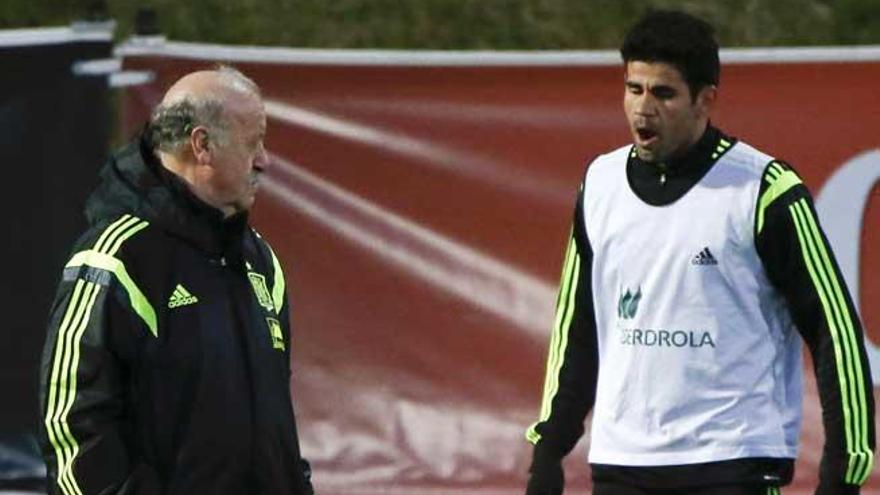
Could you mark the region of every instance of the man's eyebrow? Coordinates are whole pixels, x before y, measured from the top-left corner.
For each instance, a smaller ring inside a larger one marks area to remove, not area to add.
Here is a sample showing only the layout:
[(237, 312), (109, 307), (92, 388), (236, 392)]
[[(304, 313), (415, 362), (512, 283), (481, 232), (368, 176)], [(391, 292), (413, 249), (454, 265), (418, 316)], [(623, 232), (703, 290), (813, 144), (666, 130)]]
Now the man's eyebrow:
[(664, 84), (658, 84), (650, 87), (649, 90), (653, 92), (658, 91), (671, 91), (676, 92), (677, 90), (676, 88), (670, 85)]

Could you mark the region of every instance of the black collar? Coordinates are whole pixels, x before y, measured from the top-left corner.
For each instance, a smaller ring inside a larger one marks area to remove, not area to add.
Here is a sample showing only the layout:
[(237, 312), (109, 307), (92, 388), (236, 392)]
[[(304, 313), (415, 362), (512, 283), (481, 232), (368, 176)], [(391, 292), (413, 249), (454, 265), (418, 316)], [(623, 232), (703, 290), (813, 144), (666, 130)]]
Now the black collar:
[(723, 154), (732, 147), (737, 140), (727, 136), (715, 127), (709, 125), (699, 140), (683, 154), (662, 163), (651, 163), (640, 160), (633, 146), (626, 166), (627, 179), (632, 190), (642, 201), (654, 206), (662, 206), (670, 204), (684, 196), (711, 168)]
[(146, 140), (141, 140), (141, 154), (148, 168), (152, 169), (166, 190), (170, 193), (171, 201), (166, 203), (168, 216), (173, 217), (174, 230), (186, 234), (183, 236), (195, 241), (204, 249), (218, 257), (224, 257), (236, 265), (241, 253), (241, 239), (248, 225), (248, 212), (237, 213), (229, 217), (225, 217), (222, 211), (210, 205), (197, 197), (183, 179), (162, 165), (161, 161), (154, 150)]

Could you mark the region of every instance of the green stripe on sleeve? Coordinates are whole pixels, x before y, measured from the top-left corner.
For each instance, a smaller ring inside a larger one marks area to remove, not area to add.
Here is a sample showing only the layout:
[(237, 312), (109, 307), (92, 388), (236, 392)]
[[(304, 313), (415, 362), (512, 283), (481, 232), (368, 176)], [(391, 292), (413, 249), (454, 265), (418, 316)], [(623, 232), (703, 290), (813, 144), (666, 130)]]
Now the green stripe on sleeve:
[(124, 230), (134, 224), (137, 223), (138, 219), (127, 214), (125, 214), (106, 228), (97, 241), (94, 247), (95, 250), (102, 251), (105, 246), (111, 239), (115, 239), (119, 232)]
[(67, 394), (66, 380), (67, 374), (62, 371), (65, 367), (66, 358), (67, 334), (72, 321), (80, 318), (83, 301), (88, 300), (88, 295), (82, 292), (87, 283), (79, 279), (75, 286), (57, 334), (51, 375), (48, 385), (48, 398), (44, 421), (49, 439), (54, 449), (57, 461), (57, 475), (56, 482), (64, 495), (72, 495), (77, 493), (78, 488), (71, 486), (66, 475), (67, 469), (68, 438), (64, 434), (61, 424), (61, 418), (57, 407), (61, 400), (60, 397)]
[(845, 482), (852, 484), (861, 484), (867, 479), (873, 465), (873, 453), (868, 445), (868, 419), (864, 386), (865, 382), (857, 345), (857, 336), (835, 271), (826, 247), (811, 210), (804, 198), (789, 207), (793, 216), (807, 267), (821, 301), (832, 339), (843, 411), (846, 446), (848, 458)]
[(575, 308), (575, 298), (577, 289), (580, 266), (580, 257), (575, 255), (574, 265), (571, 277), (570, 288), (568, 292), (568, 301), (566, 307), (566, 313), (564, 317), (563, 323), (558, 333), (561, 337), (559, 349), (557, 353), (554, 372), (552, 376), (553, 380), (553, 386), (548, 398), (548, 418), (549, 416), (549, 410), (553, 399), (558, 391), (559, 385), (559, 373), (564, 363), (564, 358), (568, 343), (569, 331)]
[(848, 386), (845, 372), (842, 366), (843, 357), (836, 323), (832, 313), (829, 299), (814, 262), (819, 260), (815, 252), (815, 248), (807, 235), (807, 228), (802, 221), (799, 202), (789, 206), (795, 225), (804, 261), (815, 289), (819, 297), (832, 340), (834, 354), (844, 418), (844, 428), (846, 447), (848, 454), (852, 454), (853, 435), (852, 428), (852, 415), (848, 398)]
[(84, 315), (73, 334), (73, 356), (68, 374), (68, 384), (69, 392), (66, 403), (62, 411), (60, 424), (67, 439), (67, 443), (70, 448), (68, 460), (65, 471), (65, 475), (68, 479), (69, 483), (79, 495), (82, 493), (78, 486), (73, 472), (74, 462), (79, 451), (79, 446), (70, 429), (67, 419), (74, 403), (77, 391), (77, 375), (79, 360), (80, 345), (81, 339), (91, 318), (91, 312), (101, 287), (93, 283), (89, 283), (92, 290), (85, 307)]
[[(87, 326), (92, 306), (100, 289), (97, 284), (81, 281), (84, 291), (77, 301), (73, 318), (67, 321), (67, 325), (60, 327), (57, 341), (56, 356), (57, 369), (53, 371), (54, 380), (49, 386), (57, 390), (56, 399), (48, 409), (46, 419), (55, 439), (54, 447), (58, 458), (58, 485), (66, 495), (81, 495), (81, 491), (75, 479), (73, 471), (73, 462), (79, 445), (70, 430), (67, 418), (76, 393), (76, 384), (74, 375), (79, 343), (77, 336)], [(61, 354), (59, 359), (59, 349)]]
[[(83, 495), (74, 474), (74, 462), (79, 452), (79, 445), (70, 428), (68, 417), (76, 400), (78, 367), (80, 359), (81, 340), (88, 326), (94, 306), (101, 288), (99, 284), (78, 279), (75, 285), (57, 333), (52, 367), (48, 384), (47, 403), (44, 421), (48, 437), (57, 457), (57, 484), (63, 495)], [(66, 267), (86, 265), (104, 269), (108, 268), (95, 265), (108, 265), (108, 259), (117, 261), (115, 265), (109, 267), (118, 277), (127, 278), (130, 284), (123, 283), (132, 298), (131, 285), (136, 289), (120, 262), (105, 252), (115, 253), (124, 241), (147, 226), (147, 222), (126, 214), (109, 225), (100, 235), (93, 250), (76, 253)], [(136, 290), (144, 302), (143, 294)], [(140, 303), (132, 305), (137, 308)], [(138, 314), (144, 313), (143, 308)]]
[(548, 393), (552, 387), (553, 379), (552, 374), (555, 367), (560, 338), (558, 332), (562, 321), (572, 266), (574, 257), (576, 253), (574, 238), (570, 234), (565, 254), (559, 289), (557, 294), (554, 324), (549, 345), (539, 420), (530, 426), (526, 433), (527, 440), (534, 444), (540, 440), (540, 435), (535, 429), (537, 424), (549, 417), (550, 405), (552, 398), (548, 400)]
[(778, 198), (793, 187), (803, 182), (799, 178), (793, 171), (784, 171), (776, 178), (760, 197), (757, 216), (757, 232), (760, 234), (763, 228), (765, 214), (765, 210)]
[(845, 358), (850, 384), (850, 400), (853, 406), (855, 435), (853, 447), (854, 453), (851, 457), (846, 481), (853, 484), (860, 484), (867, 476), (873, 463), (872, 454), (869, 459), (868, 453), (872, 453), (868, 443), (868, 421), (872, 420), (867, 413), (867, 400), (865, 394), (865, 376), (858, 350), (858, 339), (853, 322), (853, 317), (850, 313), (843, 294), (842, 284), (838, 278), (817, 223), (805, 199), (799, 201), (802, 214), (807, 221), (809, 232), (816, 247), (830, 286), (829, 294), (837, 310), (838, 321), (841, 325)]
[(98, 250), (104, 252), (112, 256), (119, 250), (123, 242), (147, 227), (150, 223), (143, 221), (130, 227), (119, 235), (112, 244), (109, 245), (109, 249), (105, 250)]
[(772, 184), (783, 172), (780, 166), (775, 162), (771, 162), (768, 166), (766, 170), (765, 179), (767, 182)]
[(63, 461), (58, 466), (59, 485), (64, 486), (69, 493), (75, 494), (81, 493), (73, 474), (73, 451), (77, 442), (71, 433), (67, 421), (67, 417), (63, 414), (68, 398), (75, 392), (71, 387), (69, 371), (73, 354), (74, 337), (77, 329), (80, 325), (86, 312), (92, 293), (96, 290), (93, 283), (85, 283), (84, 292), (70, 325), (64, 329), (63, 336), (64, 346), (58, 385), (59, 390), (58, 401), (52, 415), (52, 422), (57, 436), (60, 440)]
[(550, 348), (550, 355), (548, 359), (548, 367), (546, 371), (545, 387), (541, 415), (542, 419), (546, 419), (549, 416), (552, 399), (552, 391), (555, 378), (554, 372), (561, 357), (561, 352), (563, 352), (562, 324), (565, 317), (565, 313), (568, 302), (568, 296), (570, 289), (572, 271), (574, 267), (574, 261), (577, 256), (573, 237), (568, 247), (563, 279), (561, 283), (559, 296), (554, 323), (554, 330), (552, 336)]
[(112, 256), (92, 250), (76, 253), (66, 266), (66, 268), (82, 266), (83, 265), (112, 272), (127, 292), (132, 309), (139, 315), (154, 336), (158, 336), (156, 312), (153, 307), (129, 275), (123, 263), (118, 259)]
[(559, 373), (564, 363), (564, 357), (568, 343), (568, 331), (573, 317), (580, 267), (580, 258), (577, 252), (574, 239), (571, 237), (566, 254), (566, 260), (558, 299), (555, 323), (550, 345), (540, 417), (538, 421), (530, 427), (526, 434), (526, 438), (533, 443), (537, 443), (541, 438), (535, 429), (538, 423), (545, 421), (550, 417), (552, 410), (552, 403), (558, 391), (559, 383)]

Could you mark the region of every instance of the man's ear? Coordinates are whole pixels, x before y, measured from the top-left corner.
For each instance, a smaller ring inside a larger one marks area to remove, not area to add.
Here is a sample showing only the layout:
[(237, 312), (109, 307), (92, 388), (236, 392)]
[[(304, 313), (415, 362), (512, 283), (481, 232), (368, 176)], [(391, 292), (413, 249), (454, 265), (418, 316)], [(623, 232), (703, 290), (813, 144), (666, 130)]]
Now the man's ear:
[(708, 115), (714, 107), (717, 100), (717, 87), (714, 85), (707, 85), (701, 88), (697, 96), (697, 104), (706, 115)]
[(203, 126), (197, 126), (190, 132), (189, 140), (191, 149), (196, 162), (201, 165), (206, 165), (211, 163), (211, 157), (212, 144), (210, 141), (208, 130)]

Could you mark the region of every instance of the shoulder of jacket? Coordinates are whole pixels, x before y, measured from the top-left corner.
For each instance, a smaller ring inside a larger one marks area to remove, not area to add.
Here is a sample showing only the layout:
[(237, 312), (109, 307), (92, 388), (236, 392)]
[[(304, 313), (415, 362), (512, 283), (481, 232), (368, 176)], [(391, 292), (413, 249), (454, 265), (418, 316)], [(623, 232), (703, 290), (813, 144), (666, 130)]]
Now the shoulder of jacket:
[(129, 214), (124, 214), (115, 218), (111, 218), (91, 226), (74, 244), (73, 254), (86, 251), (117, 258), (122, 257), (125, 252), (129, 251), (132, 245), (143, 243), (148, 236), (147, 232), (158, 232), (158, 229), (149, 229), (150, 222), (139, 217)]
[(248, 236), (253, 239), (255, 248), (263, 254), (270, 256), (274, 255), (274, 251), (269, 243), (256, 228), (250, 226), (249, 228), (253, 236)]
[(267, 240), (254, 228), (250, 226), (250, 229), (253, 235), (251, 237), (254, 242), (254, 247), (262, 262), (266, 262), (267, 268), (271, 267), (272, 274), (278, 269), (279, 269), (280, 263), (275, 252)]

